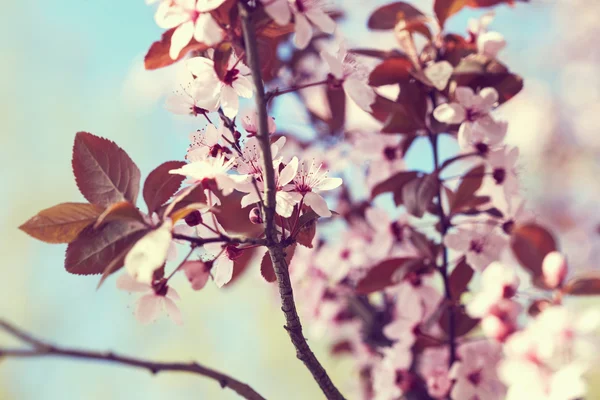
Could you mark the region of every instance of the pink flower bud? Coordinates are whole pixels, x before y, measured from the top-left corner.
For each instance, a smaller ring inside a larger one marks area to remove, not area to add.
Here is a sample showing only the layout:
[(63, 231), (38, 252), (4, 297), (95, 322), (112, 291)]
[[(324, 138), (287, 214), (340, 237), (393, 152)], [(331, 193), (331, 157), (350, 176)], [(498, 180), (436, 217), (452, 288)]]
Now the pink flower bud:
[(544, 281), (548, 287), (553, 289), (561, 287), (568, 271), (568, 266), (565, 257), (560, 252), (554, 251), (547, 254), (543, 260), (542, 267)]
[(493, 339), (499, 342), (503, 342), (514, 330), (512, 323), (508, 323), (504, 321), (496, 315), (491, 314), (481, 319), (481, 327), (483, 332), (485, 336)]
[(260, 211), (258, 207), (253, 207), (255, 208), (252, 208), (249, 214), (249, 218), (251, 223), (254, 224), (262, 224), (263, 222)]
[(185, 274), (191, 284), (193, 290), (201, 290), (205, 285), (210, 275), (210, 270), (212, 266), (212, 262), (205, 262), (198, 260), (196, 261), (187, 261), (182, 267)]

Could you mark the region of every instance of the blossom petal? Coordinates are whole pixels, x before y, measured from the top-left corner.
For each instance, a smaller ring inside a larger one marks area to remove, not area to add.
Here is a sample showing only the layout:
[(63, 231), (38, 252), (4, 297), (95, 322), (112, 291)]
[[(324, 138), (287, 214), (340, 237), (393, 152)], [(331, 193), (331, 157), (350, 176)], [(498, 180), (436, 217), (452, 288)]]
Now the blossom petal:
[(504, 38), (500, 33), (496, 32), (488, 32), (478, 35), (477, 40), (477, 44), (478, 52), (490, 58), (496, 58), (498, 52), (502, 50), (506, 46), (506, 42)]
[(457, 101), (465, 108), (470, 108), (477, 104), (478, 100), (476, 96), (471, 88), (466, 86), (457, 87), (454, 94)]
[(433, 64), (424, 69), (424, 73), (426, 77), (430, 80), (436, 89), (442, 91), (446, 87), (451, 76), (453, 72), (453, 68), (451, 64), (447, 61), (442, 61)]
[(163, 298), (155, 295), (153, 292), (152, 294), (148, 294), (142, 297), (138, 300), (135, 312), (135, 315), (139, 322), (143, 324), (148, 324), (156, 320), (160, 313), (162, 306)]
[(313, 188), (320, 191), (325, 191), (332, 190), (342, 185), (343, 181), (341, 178), (324, 178), (318, 185)]
[(336, 25), (335, 21), (325, 12), (318, 8), (313, 8), (305, 11), (305, 14), (308, 19), (322, 31), (329, 34), (333, 33), (335, 31)]
[(213, 77), (218, 79), (214, 70), (214, 61), (205, 57), (194, 57), (189, 59), (185, 63), (187, 68), (191, 73), (197, 77), (201, 77), (209, 75)]
[(258, 195), (254, 189), (252, 189), (252, 191), (246, 195), (242, 197), (241, 202), (241, 207), (244, 208), (251, 204), (253, 204), (259, 202), (260, 200)]
[(343, 64), (339, 58), (324, 50), (319, 53), (321, 57), (328, 65), (330, 71), (334, 77), (338, 79), (342, 79), (344, 74), (343, 73)]
[(276, 194), (276, 213), (285, 218), (291, 217), (294, 207), (299, 201), (302, 196), (297, 193), (279, 191)]
[(130, 292), (146, 292), (152, 289), (148, 285), (144, 284), (137, 281), (129, 274), (126, 273), (121, 275), (117, 278), (116, 285), (118, 289)]
[(251, 98), (253, 94), (254, 90), (254, 86), (252, 82), (247, 76), (239, 75), (232, 85), (237, 95), (246, 98)]
[(458, 124), (464, 121), (466, 117), (466, 111), (464, 107), (460, 104), (456, 103), (447, 103), (437, 106), (433, 112), (435, 119), (443, 123), (450, 124)]
[(279, 186), (285, 186), (295, 178), (297, 174), (299, 160), (295, 155), (290, 162), (286, 165), (280, 173), (278, 181)]
[(479, 93), (480, 101), (479, 107), (481, 112), (487, 113), (492, 110), (494, 106), (498, 101), (499, 95), (496, 89), (491, 87), (487, 87), (482, 89)]
[(148, 233), (137, 242), (126, 255), (124, 263), (127, 271), (135, 279), (148, 285), (152, 283), (154, 271), (162, 266), (166, 260), (172, 237), (171, 231), (172, 227), (171, 221), (167, 220), (158, 228)]
[(302, 49), (306, 48), (312, 37), (312, 28), (307, 18), (303, 14), (299, 13), (294, 13), (295, 23), (295, 29), (294, 44), (297, 48)]
[(319, 216), (324, 217), (331, 217), (332, 213), (329, 209), (327, 204), (323, 197), (318, 194), (313, 192), (308, 192), (304, 197), (304, 203), (312, 208)]
[(265, 5), (264, 5), (266, 13), (279, 25), (285, 25), (289, 23), (291, 19), (291, 11), (287, 0), (278, 0), (270, 1), (272, 0), (267, 0)]
[(181, 312), (175, 303), (170, 298), (166, 297), (164, 299), (164, 305), (168, 315), (171, 320), (177, 325), (182, 325), (183, 323)]
[(173, 34), (171, 38), (171, 43), (169, 53), (170, 57), (174, 60), (178, 58), (183, 48), (188, 45), (192, 38), (194, 33), (194, 24), (191, 20), (177, 27)]
[(194, 104), (192, 98), (189, 96), (185, 96), (177, 94), (172, 94), (167, 97), (165, 104), (165, 108), (169, 111), (179, 115), (187, 115), (191, 114), (192, 108)]
[(362, 80), (350, 77), (345, 80), (343, 87), (347, 95), (363, 110), (368, 112), (372, 111), (370, 106), (376, 101), (376, 95), (372, 87)]
[(212, 18), (211, 14), (207, 13), (205, 14), (200, 14), (196, 22), (194, 33), (194, 39), (199, 42), (211, 46), (220, 43), (223, 37), (222, 31), (220, 27), (216, 21)]
[(239, 100), (238, 95), (232, 87), (226, 85), (222, 87), (221, 96), (221, 105), (223, 109), (224, 114), (229, 118), (233, 118), (237, 115), (239, 108)]
[(226, 0), (198, 0), (196, 4), (196, 10), (203, 13), (205, 12), (214, 10), (223, 4)]
[(216, 261), (213, 267), (214, 275), (214, 281), (216, 285), (220, 288), (230, 281), (233, 274), (233, 270), (234, 262), (225, 255), (221, 255)]

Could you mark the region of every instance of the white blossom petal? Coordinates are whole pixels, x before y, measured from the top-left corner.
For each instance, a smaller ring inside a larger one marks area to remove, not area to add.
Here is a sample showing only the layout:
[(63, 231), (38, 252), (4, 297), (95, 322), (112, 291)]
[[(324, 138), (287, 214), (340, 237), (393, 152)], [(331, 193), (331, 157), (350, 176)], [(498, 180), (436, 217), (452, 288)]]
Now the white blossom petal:
[(188, 45), (192, 38), (194, 33), (194, 24), (192, 21), (188, 21), (175, 29), (171, 38), (171, 43), (169, 52), (171, 59), (176, 60), (179, 56), (183, 48)]
[(329, 209), (327, 204), (323, 197), (318, 194), (313, 192), (308, 192), (304, 197), (304, 203), (312, 208), (319, 216), (324, 217), (331, 217), (332, 213)]
[(466, 111), (464, 107), (460, 104), (456, 103), (447, 103), (437, 106), (433, 112), (435, 119), (443, 123), (450, 124), (458, 124), (464, 121), (466, 117)]

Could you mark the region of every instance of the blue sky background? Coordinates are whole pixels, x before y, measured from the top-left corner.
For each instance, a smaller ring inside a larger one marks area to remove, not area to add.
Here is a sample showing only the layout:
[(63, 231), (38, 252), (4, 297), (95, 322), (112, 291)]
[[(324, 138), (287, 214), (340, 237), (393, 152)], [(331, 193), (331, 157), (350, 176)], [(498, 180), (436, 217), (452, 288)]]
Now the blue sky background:
[[(196, 127), (190, 119), (175, 118), (163, 109), (158, 89), (151, 89), (155, 76), (159, 87), (170, 82), (169, 72), (149, 72), (133, 78), (149, 45), (160, 36), (161, 30), (153, 22), (154, 9), (141, 0), (121, 1), (60, 0), (46, 1), (7, 1), (0, 16), (1, 53), (0, 78), (0, 180), (5, 188), (0, 203), (0, 250), (4, 260), (0, 282), (0, 316), (59, 343), (99, 350), (107, 349), (153, 359), (198, 361), (227, 372), (251, 384), (268, 398), (305, 399), (321, 398), (309, 376), (295, 356), (282, 325), (283, 321), (273, 293), (254, 269), (233, 289), (217, 291), (213, 286), (199, 293), (192, 292), (181, 278), (175, 283), (182, 297), (185, 330), (162, 320), (148, 328), (138, 325), (127, 306), (134, 299), (115, 289), (113, 280), (96, 292), (97, 277), (77, 277), (66, 273), (62, 268), (65, 246), (42, 244), (19, 232), (16, 227), (39, 210), (64, 201), (82, 201), (74, 182), (69, 162), (74, 132), (84, 130), (115, 140), (136, 161), (144, 175), (163, 160), (181, 159), (188, 142), (187, 134)], [(0, 400), (159, 399), (170, 398), (233, 399), (237, 397), (211, 381), (189, 376), (169, 375), (153, 377), (145, 372), (116, 367), (54, 359), (30, 361), (0, 361)], [(503, 33), (510, 45), (502, 57), (526, 78), (539, 72), (541, 50), (549, 47), (557, 34), (551, 27), (552, 4), (533, 0), (533, 4), (498, 8), (494, 29)], [(340, 1), (351, 13), (342, 28), (352, 45), (373, 42), (365, 26), (368, 12), (384, 2)], [(349, 369), (346, 363), (328, 358), (323, 345), (311, 342), (338, 382), (343, 382)], [(478, 14), (469, 11), (452, 18), (447, 29), (464, 33), (468, 17)], [(411, 156), (413, 164), (430, 163), (427, 152), (416, 149)], [(553, 71), (547, 68), (541, 77), (552, 90)], [(413, 2), (424, 10), (431, 10), (429, 1)]]

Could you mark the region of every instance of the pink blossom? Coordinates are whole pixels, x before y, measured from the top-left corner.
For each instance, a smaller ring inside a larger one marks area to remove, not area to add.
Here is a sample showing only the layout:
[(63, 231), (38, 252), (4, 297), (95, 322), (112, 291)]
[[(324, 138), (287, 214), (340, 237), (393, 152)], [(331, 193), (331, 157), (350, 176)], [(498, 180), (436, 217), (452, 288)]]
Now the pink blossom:
[(482, 341), (477, 341), (461, 345), (458, 350), (459, 360), (453, 364), (450, 370), (450, 377), (455, 380), (451, 393), (451, 399), (472, 400), (500, 400), (504, 399), (506, 389), (499, 379), (497, 372), (497, 366), (500, 359), (501, 351), (501, 347), (492, 342)]
[(182, 49), (189, 44), (192, 38), (201, 43), (212, 46), (218, 43), (222, 40), (222, 31), (219, 25), (208, 12), (220, 6), (225, 0), (209, 1), (197, 0), (173, 0), (171, 1), (163, 1), (158, 8), (155, 17), (157, 24), (162, 28), (167, 29), (176, 28), (171, 38), (171, 44), (169, 54), (172, 59), (177, 59)]
[[(298, 159), (295, 157), (279, 172), (280, 159), (274, 161), (275, 182), (276, 192), (276, 213), (287, 218), (291, 216), (295, 205), (301, 200), (302, 196), (298, 193), (289, 192), (284, 190), (284, 187), (294, 179), (297, 173), (298, 165)], [(241, 206), (244, 207), (259, 202), (261, 196), (264, 198), (264, 178), (257, 182), (257, 187), (263, 192), (260, 197), (253, 184), (249, 182), (239, 186), (238, 190), (247, 193), (241, 200)]]
[(424, 349), (419, 358), (418, 371), (423, 378), (427, 386), (428, 394), (435, 399), (446, 399), (453, 383), (449, 376), (448, 362), (449, 354), (448, 345), (441, 347), (431, 347)]
[[(252, 137), (245, 141), (241, 156), (236, 156), (236, 165), (238, 172), (253, 176), (258, 181), (262, 181), (263, 177), (263, 163), (261, 147), (257, 138), (256, 137)], [(275, 160), (286, 142), (286, 136), (282, 136), (271, 144), (271, 154), (274, 160)]]
[[(258, 115), (256, 111), (249, 111), (241, 118), (241, 122), (242, 126), (248, 133), (250, 138), (251, 137), (257, 134), (259, 129)], [(270, 135), (276, 132), (276, 125), (273, 117), (268, 117), (268, 134)]]
[(455, 89), (454, 97), (456, 101), (439, 105), (433, 112), (434, 118), (441, 122), (449, 124), (461, 124), (458, 133), (458, 142), (462, 149), (469, 149), (469, 143), (473, 142), (473, 135), (485, 136), (486, 142), (492, 145), (500, 143), (506, 134), (507, 126), (506, 122), (496, 122), (489, 114), (498, 101), (498, 93), (495, 89), (490, 87), (482, 89), (479, 93), (475, 94), (470, 87), (462, 86)]
[[(206, 262), (206, 266), (212, 265), (210, 271), (217, 287), (220, 288), (229, 282), (233, 276), (234, 261), (242, 255), (243, 251), (235, 246), (225, 243), (214, 242), (205, 244), (203, 246), (207, 253), (212, 257), (210, 261)], [(206, 223), (197, 227), (198, 236), (204, 238), (210, 238), (222, 234), (226, 235), (227, 233), (213, 215), (212, 218), (208, 218)], [(196, 273), (200, 272), (196, 269), (192, 275), (197, 279), (204, 279), (202, 273), (199, 277)]]
[(212, 263), (199, 260), (195, 261), (188, 261), (183, 264), (181, 268), (184, 272), (186, 276), (191, 284), (193, 290), (201, 290), (206, 284), (210, 276), (210, 271), (212, 267)]
[(235, 60), (235, 57), (230, 57), (228, 69), (225, 73), (223, 80), (218, 77), (214, 69), (214, 61), (208, 58), (202, 57), (194, 57), (186, 61), (187, 68), (196, 76), (197, 83), (196, 88), (198, 97), (206, 97), (214, 99), (222, 108), (225, 115), (230, 118), (235, 117), (238, 112), (239, 106), (239, 97), (248, 98), (252, 97), (254, 89), (252, 82), (240, 72), (244, 69), (248, 69), (239, 60)]
[(493, 306), (501, 300), (513, 297), (517, 290), (520, 281), (514, 268), (509, 267), (502, 263), (498, 262), (493, 262), (481, 273), (481, 286), (480, 290), (467, 305), (467, 311), (469, 315), (476, 318), (480, 318), (488, 314)]
[(318, 27), (321, 31), (330, 34), (334, 32), (336, 26), (334, 21), (323, 9), (321, 0), (261, 0), (268, 15), (279, 25), (288, 25), (293, 14), (295, 31), (294, 44), (300, 49), (306, 48), (313, 35), (313, 31), (311, 23)]
[(221, 154), (216, 157), (211, 157), (189, 163), (180, 168), (169, 171), (169, 173), (187, 176), (193, 180), (208, 185), (216, 184), (216, 187), (222, 191), (224, 195), (230, 195), (237, 186), (246, 180), (246, 176), (242, 175), (234, 175), (229, 173), (234, 164), (234, 159), (226, 160), (225, 155)]
[(361, 237), (349, 234), (340, 241), (332, 242), (328, 242), (323, 246), (319, 250), (315, 260), (315, 266), (321, 271), (334, 283), (338, 283), (351, 274), (355, 270), (359, 268), (364, 268), (368, 260), (368, 256), (366, 252), (367, 244)]
[(562, 286), (564, 280), (568, 272), (568, 266), (565, 257), (560, 252), (554, 251), (547, 254), (543, 260), (542, 267), (544, 281), (549, 288), (554, 289)]
[(367, 181), (368, 186), (372, 187), (386, 179), (395, 173), (407, 169), (403, 157), (402, 140), (392, 135), (359, 134), (354, 140), (354, 152), (353, 156), (360, 160), (364, 160), (369, 162), (369, 167)]
[(470, 35), (470, 39), (477, 44), (478, 52), (490, 58), (496, 58), (497, 54), (507, 45), (503, 35), (497, 32), (489, 32), (487, 28), (492, 21), (494, 16), (493, 12), (484, 15), (478, 19), (471, 19), (469, 22), (469, 27), (468, 31)]
[(492, 152), (487, 156), (487, 160), (492, 170), (492, 176), (496, 184), (497, 185), (501, 185), (507, 202), (510, 202), (512, 198), (519, 194), (519, 185), (518, 174), (516, 164), (519, 154), (519, 150), (515, 147), (509, 148), (507, 145), (502, 148)]
[(121, 274), (117, 280), (117, 288), (130, 292), (146, 292), (143, 296), (137, 300), (135, 314), (136, 318), (143, 324), (148, 324), (155, 321), (164, 309), (172, 321), (178, 325), (182, 325), (182, 320), (181, 313), (174, 301), (180, 300), (178, 293), (171, 287), (166, 285), (164, 281), (160, 281), (153, 286), (141, 283), (137, 281), (128, 274)]
[(362, 109), (368, 112), (371, 111), (371, 106), (374, 102), (376, 97), (375, 93), (371, 87), (367, 84), (368, 73), (365, 67), (358, 63), (355, 56), (347, 52), (343, 44), (340, 44), (338, 51), (335, 55), (325, 51), (320, 51), (321, 58), (328, 64), (330, 72), (337, 80), (342, 81), (342, 86), (346, 94)]
[(327, 176), (327, 171), (321, 171), (322, 164), (316, 164), (314, 160), (309, 165), (303, 161), (300, 166), (293, 178), (293, 183), (286, 187), (285, 189), (300, 196), (304, 204), (310, 207), (321, 217), (330, 217), (332, 214), (325, 200), (320, 194), (320, 192), (332, 190), (342, 185), (342, 178), (331, 178)]
[(191, 143), (187, 152), (186, 159), (191, 162), (200, 161), (210, 157), (215, 157), (223, 153), (227, 155), (232, 151), (227, 147), (223, 147), (220, 143), (222, 138), (227, 144), (235, 142), (230, 130), (223, 125), (218, 128), (209, 123), (204, 131), (196, 131), (190, 135), (190, 139)]
[(460, 227), (445, 236), (444, 243), (447, 247), (460, 253), (466, 256), (467, 263), (477, 270), (482, 271), (490, 264), (497, 259), (507, 243), (507, 238), (496, 231), (495, 227), (484, 224), (473, 224), (469, 229)]
[(408, 371), (412, 362), (412, 353), (409, 348), (404, 347), (400, 343), (391, 347), (383, 349), (384, 358), (373, 368), (372, 375), (373, 382), (374, 400), (384, 400), (397, 399), (401, 398), (404, 393), (411, 388), (414, 378), (412, 374)]
[(424, 75), (428, 78), (436, 89), (443, 91), (446, 87), (451, 76), (453, 72), (453, 66), (447, 61), (439, 61), (441, 62), (436, 62), (429, 65), (423, 70)]
[(365, 217), (368, 224), (374, 232), (369, 251), (372, 259), (381, 259), (388, 256), (395, 247), (397, 252), (393, 252), (394, 256), (418, 256), (416, 250), (409, 240), (410, 232), (408, 228), (408, 221), (403, 215), (397, 220), (392, 220), (386, 211), (377, 207), (370, 207), (365, 212)]
[(206, 113), (218, 110), (218, 98), (212, 96), (198, 95), (198, 83), (194, 78), (192, 74), (188, 72), (181, 77), (180, 89), (171, 94), (167, 97), (165, 105), (166, 109), (175, 114), (182, 115), (193, 115), (191, 116), (205, 115)]
[(153, 281), (154, 271), (160, 268), (166, 261), (171, 243), (172, 239), (172, 222), (168, 218), (161, 226), (153, 230), (148, 233), (134, 244), (125, 257), (124, 264), (129, 275), (138, 281), (149, 285)]

